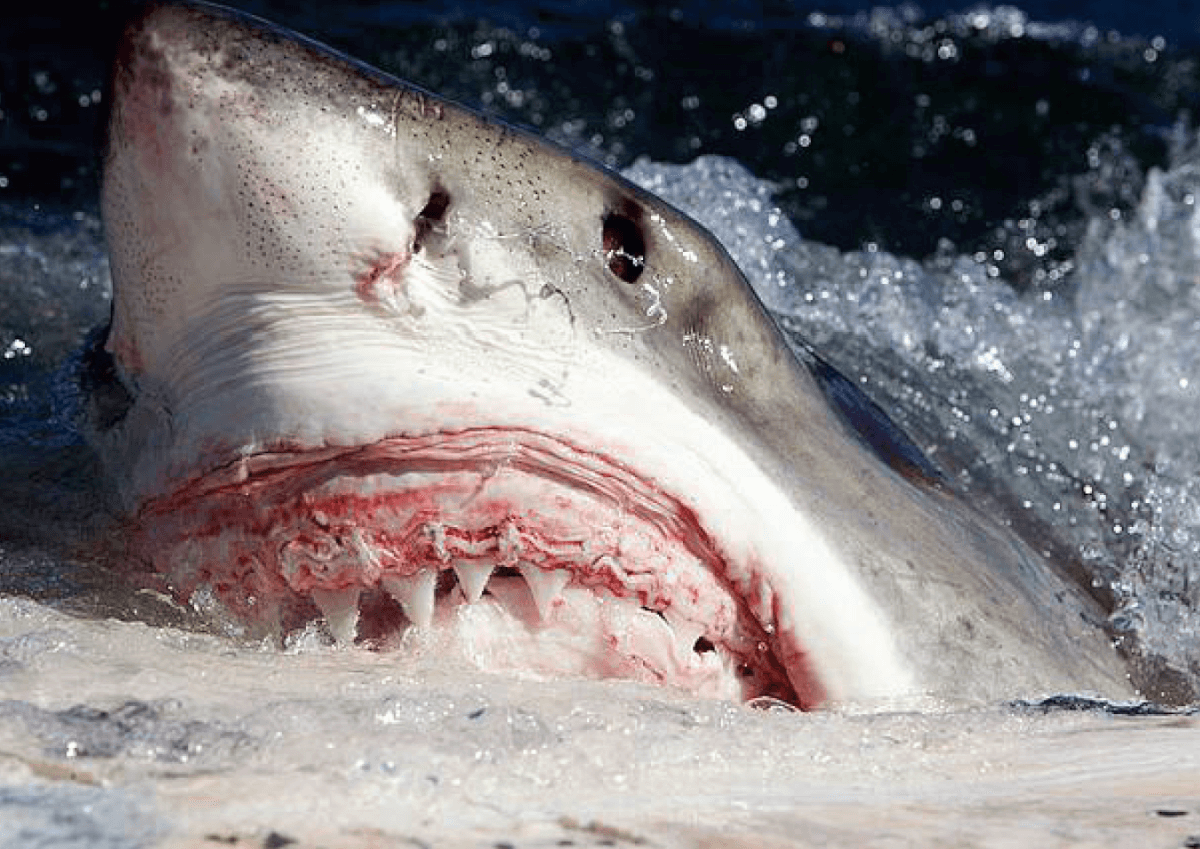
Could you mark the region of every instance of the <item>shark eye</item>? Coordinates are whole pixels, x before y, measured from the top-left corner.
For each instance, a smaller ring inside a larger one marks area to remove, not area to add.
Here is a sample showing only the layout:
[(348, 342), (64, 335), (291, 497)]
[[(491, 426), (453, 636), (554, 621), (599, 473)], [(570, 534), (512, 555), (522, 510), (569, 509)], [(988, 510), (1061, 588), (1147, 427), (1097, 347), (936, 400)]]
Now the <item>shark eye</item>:
[(644, 268), (646, 251), (645, 240), (640, 226), (635, 220), (621, 213), (613, 212), (604, 217), (602, 234), (603, 248), (608, 268), (617, 277), (627, 283), (636, 283)]
[(440, 187), (435, 187), (431, 192), (426, 204), (414, 219), (414, 233), (412, 250), (414, 254), (420, 250), (433, 232), (436, 226), (443, 222), (450, 203), (450, 195)]

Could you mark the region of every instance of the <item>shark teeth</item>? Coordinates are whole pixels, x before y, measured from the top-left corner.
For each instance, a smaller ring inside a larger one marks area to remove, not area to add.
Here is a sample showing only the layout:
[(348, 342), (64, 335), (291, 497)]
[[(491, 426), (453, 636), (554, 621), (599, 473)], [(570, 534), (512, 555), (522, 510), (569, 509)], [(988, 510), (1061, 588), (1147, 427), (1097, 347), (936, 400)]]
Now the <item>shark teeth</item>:
[(543, 570), (536, 566), (526, 563), (519, 563), (518, 570), (525, 579), (538, 611), (540, 619), (544, 622), (550, 614), (555, 604), (571, 577), (570, 571), (566, 569)]
[(412, 575), (403, 577), (388, 576), (381, 579), (381, 583), (385, 591), (397, 601), (410, 621), (418, 628), (427, 629), (432, 623), (435, 604), (435, 593), (438, 577), (437, 571), (425, 567)]
[(361, 591), (360, 587), (350, 587), (344, 589), (336, 590), (314, 589), (312, 593), (313, 600), (324, 616), (330, 632), (339, 645), (349, 645), (353, 643), (357, 635), (359, 612), (358, 604)]
[(494, 570), (493, 566), (485, 564), (478, 564), (461, 561), (452, 565), (466, 601), (473, 604), (480, 599)]
[[(398, 603), (413, 626), (424, 630), (432, 625), (436, 611), (439, 570), (432, 567), (425, 567), (410, 575), (385, 575), (378, 580), (383, 590)], [(316, 588), (312, 590), (313, 601), (325, 617), (328, 628), (338, 644), (352, 644), (357, 636), (359, 621), (359, 602), (363, 587), (332, 590)], [(563, 568), (544, 570), (530, 563), (520, 563), (517, 568), (523, 578), (540, 620), (544, 622), (552, 613), (572, 575), (571, 570)], [(487, 590), (496, 567), (489, 564), (460, 561), (451, 564), (463, 597), (469, 605), (478, 602)]]
[[(419, 629), (430, 629), (435, 619), (439, 597), (446, 593), (445, 572), (453, 570), (463, 601), (468, 604), (478, 603), (485, 594), (512, 611), (525, 610), (540, 623), (545, 623), (553, 617), (574, 574), (569, 568), (544, 568), (526, 561), (519, 562), (516, 567), (520, 580), (510, 573), (496, 577), (497, 565), (461, 560), (451, 563), (448, 569), (430, 565), (408, 575), (386, 574), (378, 578), (378, 586), (400, 606), (411, 625)], [(313, 588), (311, 592), (313, 601), (324, 616), (329, 631), (339, 645), (353, 644), (358, 637), (361, 625), (359, 601), (369, 585), (335, 589)], [(680, 648), (689, 650), (704, 633), (703, 626), (668, 608), (661, 613), (664, 627), (669, 625)]]

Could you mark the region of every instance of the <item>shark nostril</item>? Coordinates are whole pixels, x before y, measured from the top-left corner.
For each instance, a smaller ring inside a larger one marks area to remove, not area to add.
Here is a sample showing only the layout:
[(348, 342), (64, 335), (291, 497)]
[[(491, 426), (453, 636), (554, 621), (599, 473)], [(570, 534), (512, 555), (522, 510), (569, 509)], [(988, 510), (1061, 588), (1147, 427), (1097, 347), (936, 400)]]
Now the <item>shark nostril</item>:
[(627, 283), (636, 283), (644, 268), (646, 256), (646, 246), (641, 227), (634, 219), (623, 214), (615, 212), (609, 214), (604, 218), (602, 232), (603, 248), (608, 268), (617, 277)]
[(437, 226), (443, 223), (447, 211), (450, 204), (450, 195), (440, 187), (434, 187), (425, 205), (414, 219), (414, 233), (412, 249), (412, 253), (417, 253), (425, 244)]

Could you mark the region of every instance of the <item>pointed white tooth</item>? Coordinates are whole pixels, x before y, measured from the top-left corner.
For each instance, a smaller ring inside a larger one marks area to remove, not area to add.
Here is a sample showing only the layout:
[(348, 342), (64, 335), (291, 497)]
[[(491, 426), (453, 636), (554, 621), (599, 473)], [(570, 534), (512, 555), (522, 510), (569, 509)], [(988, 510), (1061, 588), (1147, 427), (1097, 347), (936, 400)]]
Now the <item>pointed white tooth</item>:
[(555, 601), (569, 581), (571, 577), (570, 571), (565, 569), (543, 570), (531, 564), (525, 563), (519, 563), (518, 569), (528, 585), (542, 622), (548, 617)]
[(361, 590), (358, 586), (337, 590), (313, 589), (312, 594), (313, 600), (324, 616), (329, 629), (338, 645), (352, 645), (356, 637), (359, 614), (358, 604)]
[(474, 603), (479, 600), (487, 585), (489, 579), (495, 568), (490, 565), (465, 562), (458, 562), (453, 565), (459, 584), (468, 603)]
[(390, 576), (381, 579), (381, 583), (385, 590), (400, 604), (409, 620), (417, 627), (424, 629), (429, 627), (433, 619), (437, 573), (434, 569), (424, 568), (413, 575), (404, 577)]
[(693, 652), (696, 641), (704, 635), (705, 628), (702, 624), (684, 617), (669, 607), (660, 612), (674, 633), (675, 642), (684, 657)]

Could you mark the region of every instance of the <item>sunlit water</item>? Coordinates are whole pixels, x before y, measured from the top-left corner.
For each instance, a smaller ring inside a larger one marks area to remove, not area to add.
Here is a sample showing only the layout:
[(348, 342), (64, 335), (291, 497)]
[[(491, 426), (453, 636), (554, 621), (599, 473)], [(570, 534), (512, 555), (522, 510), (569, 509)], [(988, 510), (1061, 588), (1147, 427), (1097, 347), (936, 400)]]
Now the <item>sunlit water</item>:
[[(77, 392), (70, 364), (84, 334), (108, 316), (109, 281), (94, 199), (75, 212), (23, 204), (0, 207), (0, 846), (299, 845), (495, 845), (701, 844), (721, 829), (720, 845), (1034, 845), (1051, 833), (1062, 843), (1200, 845), (1200, 725), (1189, 711), (1139, 716), (1108, 710), (949, 705), (924, 713), (802, 715), (756, 711), (617, 683), (512, 681), (441, 665), (438, 658), (405, 658), (330, 648), (315, 632), (282, 652), (195, 631), (184, 614), (153, 595), (115, 593), (94, 557), (108, 520), (104, 489), (72, 425)], [(774, 158), (749, 154), (800, 95), (765, 90), (728, 113), (724, 129), (692, 128), (662, 140), (649, 119), (629, 81), (654, 89), (664, 70), (636, 61), (636, 38), (611, 26), (606, 50), (633, 58), (604, 79), (597, 113), (556, 114), (549, 82), (572, 72), (551, 55), (566, 48), (492, 29), (449, 29), (407, 62), (435, 87), (447, 85), (618, 165), (642, 148), (682, 161), (680, 150), (738, 152), (738, 159), (710, 155), (684, 166), (639, 159), (625, 173), (693, 214), (724, 242), (795, 343), (814, 345), (894, 416), (949, 476), (1050, 556), (1073, 561), (1112, 605), (1112, 633), (1149, 658), (1139, 672), (1160, 697), (1187, 702), (1200, 686), (1200, 298), (1195, 271), (1200, 253), (1200, 143), (1172, 113), (1160, 133), (1169, 154), (1155, 167), (1142, 167), (1137, 139), (1117, 133), (1077, 143), (1077, 163), (993, 232), (973, 233), (965, 207), (991, 202), (979, 186), (891, 195), (882, 186), (844, 214), (910, 201), (924, 216), (915, 228), (884, 222), (890, 244), (908, 245), (949, 216), (962, 226), (934, 249), (890, 252), (862, 234), (836, 248), (837, 181), (802, 157), (835, 124), (813, 104), (794, 110), (795, 125)], [(914, 24), (903, 10), (820, 24), (821, 39), (878, 39), (931, 64), (954, 59), (944, 54), (1031, 37), (1102, 50), (1104, 33), (1075, 23), (1041, 25), (1010, 9), (943, 19), (940, 30)], [(540, 88), (495, 73), (504, 51), (548, 68)], [(1112, 71), (1126, 55), (1158, 50), (1153, 41), (1115, 40), (1095, 67)], [(957, 132), (965, 151), (964, 122), (940, 125), (930, 117), (923, 140)], [(432, 63), (457, 46), (474, 59), (463, 70)]]

